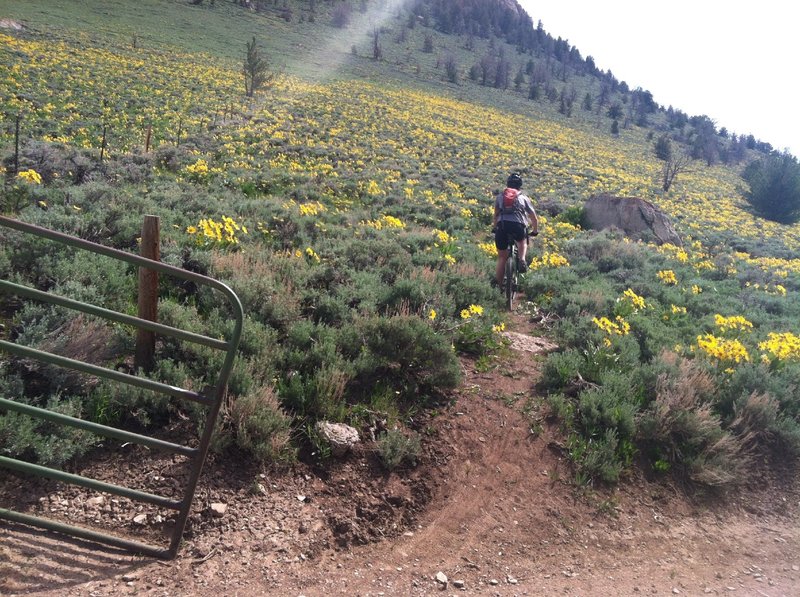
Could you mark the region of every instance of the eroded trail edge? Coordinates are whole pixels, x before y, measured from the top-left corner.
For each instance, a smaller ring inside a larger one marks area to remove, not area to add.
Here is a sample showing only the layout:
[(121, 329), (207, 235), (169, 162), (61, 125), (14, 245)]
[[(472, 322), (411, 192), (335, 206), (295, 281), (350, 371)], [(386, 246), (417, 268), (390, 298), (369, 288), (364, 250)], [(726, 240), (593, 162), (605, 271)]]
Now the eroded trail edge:
[[(385, 474), (367, 452), (357, 453), (323, 471), (299, 464), (293, 471), (266, 474), (212, 462), (203, 480), (193, 524), (177, 560), (159, 562), (13, 525), (0, 525), (0, 590), (3, 594), (92, 595), (130, 594), (239, 595), (394, 595), (455, 593), (512, 595), (687, 594), (791, 595), (800, 593), (800, 533), (797, 526), (800, 496), (779, 479), (764, 479), (769, 489), (752, 488), (721, 498), (692, 498), (667, 483), (634, 478), (613, 489), (575, 487), (558, 428), (548, 423), (534, 387), (542, 352), (553, 348), (543, 340), (520, 332), (510, 332), (511, 352), (489, 368), (464, 359), (465, 383), (453, 402), (434, 415), (423, 462), (413, 470)], [(37, 486), (27, 498), (65, 515), (77, 507), (92, 513), (78, 495), (49, 486)], [(151, 457), (140, 460), (139, 475), (158, 476), (165, 463)], [(106, 510), (124, 520), (136, 517), (121, 504), (108, 503)], [(122, 467), (113, 458), (97, 465), (111, 475)], [(213, 503), (227, 505), (222, 514), (209, 508)]]

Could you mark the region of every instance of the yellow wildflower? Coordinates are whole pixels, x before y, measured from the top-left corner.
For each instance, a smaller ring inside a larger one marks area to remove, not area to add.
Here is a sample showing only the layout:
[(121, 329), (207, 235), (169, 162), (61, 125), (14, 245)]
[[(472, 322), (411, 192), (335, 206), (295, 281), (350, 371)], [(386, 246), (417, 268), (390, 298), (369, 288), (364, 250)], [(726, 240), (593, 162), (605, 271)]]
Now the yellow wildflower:
[(657, 272), (657, 276), (664, 284), (669, 285), (677, 285), (677, 279), (673, 270), (662, 270)]
[(498, 254), (498, 250), (493, 242), (486, 242), (484, 243), (479, 243), (478, 246), (479, 249), (488, 255), (495, 258)]
[(738, 339), (726, 339), (717, 337), (712, 334), (707, 334), (697, 337), (697, 344), (700, 349), (708, 355), (722, 362), (733, 362), (737, 363), (750, 361), (750, 357), (744, 345)]
[(468, 308), (464, 309), (460, 312), (460, 317), (463, 319), (470, 319), (474, 315), (481, 316), (483, 313), (483, 307), (479, 305), (471, 304)]
[(725, 317), (719, 314), (715, 314), (715, 324), (722, 332), (731, 331), (751, 331), (753, 327), (753, 324), (742, 316), (735, 316)]
[(624, 301), (630, 303), (634, 310), (637, 311), (645, 308), (646, 304), (645, 299), (630, 288), (628, 288), (625, 292), (624, 290), (622, 297), (618, 300)]
[[(800, 361), (800, 337), (797, 336), (790, 332), (781, 333), (769, 332), (767, 340), (758, 344), (758, 348), (771, 354), (773, 359), (786, 361), (791, 360)], [(766, 360), (770, 360), (768, 356)]]
[(42, 184), (42, 178), (40, 174), (32, 169), (27, 170), (18, 172), (17, 177), (18, 178), (26, 182), (33, 184)]

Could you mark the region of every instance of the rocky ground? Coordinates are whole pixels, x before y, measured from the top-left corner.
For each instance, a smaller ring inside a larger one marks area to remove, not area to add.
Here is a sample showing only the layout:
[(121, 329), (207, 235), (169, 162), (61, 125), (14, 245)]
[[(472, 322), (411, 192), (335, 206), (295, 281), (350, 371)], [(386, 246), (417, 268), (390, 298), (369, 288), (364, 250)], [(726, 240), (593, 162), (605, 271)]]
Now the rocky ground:
[[(386, 473), (369, 443), (321, 468), (310, 461), (282, 471), (263, 471), (246, 464), (212, 459), (207, 465), (181, 551), (174, 561), (158, 561), (8, 523), (0, 523), (0, 595), (109, 595), (128, 594), (177, 595), (521, 595), (800, 595), (800, 494), (790, 475), (765, 474), (761, 484), (720, 495), (695, 496), (667, 481), (631, 477), (614, 489), (575, 487), (557, 427), (549, 426), (533, 388), (540, 362), (537, 354), (550, 348), (518, 320), (510, 354), (488, 372), (465, 359), (466, 382), (454, 398), (423, 420), (424, 452), (417, 467)], [(164, 514), (115, 499), (48, 482), (27, 482), (8, 474), (0, 482), (0, 505), (119, 530), (139, 538), (163, 542)], [(84, 471), (111, 481), (122, 480), (148, 491), (165, 492), (179, 482), (176, 461), (129, 446), (84, 466)]]

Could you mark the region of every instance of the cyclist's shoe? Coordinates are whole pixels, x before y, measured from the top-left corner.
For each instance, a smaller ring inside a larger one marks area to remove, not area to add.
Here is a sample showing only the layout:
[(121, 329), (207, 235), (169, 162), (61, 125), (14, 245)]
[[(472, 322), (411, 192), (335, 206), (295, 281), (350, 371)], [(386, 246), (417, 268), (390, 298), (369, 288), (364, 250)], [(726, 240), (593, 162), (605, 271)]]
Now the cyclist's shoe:
[(525, 260), (518, 258), (517, 260), (517, 264), (518, 270), (520, 273), (524, 273), (528, 271), (528, 266)]

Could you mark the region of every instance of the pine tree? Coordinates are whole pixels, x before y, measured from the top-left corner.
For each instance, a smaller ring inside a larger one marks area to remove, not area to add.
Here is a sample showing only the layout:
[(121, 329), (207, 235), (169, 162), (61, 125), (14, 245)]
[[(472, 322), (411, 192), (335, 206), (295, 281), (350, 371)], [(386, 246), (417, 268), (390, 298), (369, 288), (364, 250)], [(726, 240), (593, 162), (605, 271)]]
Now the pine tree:
[(751, 190), (744, 195), (759, 216), (784, 224), (792, 224), (800, 221), (800, 165), (795, 157), (788, 153), (769, 155), (748, 165), (745, 169), (742, 176), (749, 185)]
[(254, 36), (252, 41), (246, 43), (246, 54), (242, 70), (245, 80), (245, 89), (247, 97), (252, 97), (257, 90), (272, 82), (276, 74), (270, 72), (270, 67), (268, 59), (262, 56)]
[(672, 154), (672, 149), (670, 141), (668, 136), (665, 134), (659, 137), (654, 146), (654, 151), (657, 158), (662, 160), (667, 161), (671, 158)]

